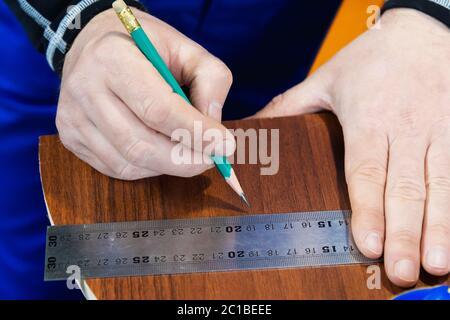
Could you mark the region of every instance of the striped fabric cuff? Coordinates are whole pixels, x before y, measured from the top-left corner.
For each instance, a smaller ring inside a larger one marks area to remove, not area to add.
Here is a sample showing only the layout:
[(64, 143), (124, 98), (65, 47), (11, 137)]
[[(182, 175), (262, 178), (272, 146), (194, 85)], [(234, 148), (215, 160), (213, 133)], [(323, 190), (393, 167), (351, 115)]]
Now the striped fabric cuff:
[(384, 5), (382, 9), (382, 13), (388, 10), (396, 8), (409, 8), (418, 10), (433, 17), (438, 20), (445, 24), (450, 28), (450, 0), (386, 0)]
[(449, 10), (450, 10), (450, 0), (428, 0), (442, 6)]
[[(67, 11), (52, 22), (44, 31), (44, 38), (46, 43), (45, 50), (46, 58), (51, 68), (61, 76), (65, 55), (69, 50), (71, 45), (84, 26), (94, 17), (98, 14), (112, 7), (113, 0), (77, 0), (79, 1), (74, 1), (67, 7)], [(137, 1), (132, 1), (128, 0), (127, 3), (130, 6), (136, 7), (141, 10), (145, 10), (145, 7)]]

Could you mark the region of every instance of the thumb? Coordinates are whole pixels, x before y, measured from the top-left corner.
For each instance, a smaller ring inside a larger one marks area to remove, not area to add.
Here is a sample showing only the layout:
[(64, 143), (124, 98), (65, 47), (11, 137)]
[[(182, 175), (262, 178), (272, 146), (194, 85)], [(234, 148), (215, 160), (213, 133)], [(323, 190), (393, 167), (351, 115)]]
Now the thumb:
[(188, 67), (185, 73), (185, 82), (189, 84), (190, 90), (190, 98), (194, 106), (202, 113), (220, 122), (222, 117), (222, 109), (232, 83), (232, 73), (224, 63), (206, 52), (201, 59), (198, 59), (198, 64), (193, 64), (191, 69)]
[(268, 105), (253, 116), (254, 118), (271, 117), (281, 117), (316, 112), (322, 110), (331, 110), (331, 100), (329, 92), (329, 86), (324, 73), (320, 68), (317, 72), (310, 76), (302, 82), (283, 93), (275, 97)]

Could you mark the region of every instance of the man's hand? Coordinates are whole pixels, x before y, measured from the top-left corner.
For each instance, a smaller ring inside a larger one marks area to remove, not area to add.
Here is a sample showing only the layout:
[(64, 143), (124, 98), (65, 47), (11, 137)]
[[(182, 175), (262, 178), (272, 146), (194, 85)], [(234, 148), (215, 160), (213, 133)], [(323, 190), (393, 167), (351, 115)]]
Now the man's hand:
[(333, 111), (337, 116), (343, 128), (346, 152), (345, 170), (353, 213), (352, 227), (355, 240), (360, 250), (368, 257), (377, 258), (384, 252), (385, 267), (390, 280), (400, 286), (412, 286), (418, 279), (420, 264), (431, 274), (444, 275), (449, 272), (450, 264), (450, 31), (443, 24), (420, 12), (407, 9), (395, 9), (384, 13), (381, 22), (381, 29), (368, 31), (340, 52), (328, 63), (302, 83), (274, 99), (266, 108), (256, 115), (260, 117), (285, 116), (325, 109)]
[[(228, 155), (234, 151), (235, 146), (232, 137), (220, 123), (222, 106), (232, 82), (231, 72), (224, 64), (201, 47), (161, 21), (136, 9), (135, 14), (150, 37), (177, 80), (182, 84), (190, 87), (191, 99), (196, 108), (192, 107), (172, 90), (133, 42), (111, 8), (95, 17), (79, 34), (65, 60), (56, 122), (62, 143), (80, 158), (104, 174), (121, 179), (136, 179), (163, 174), (182, 176), (191, 176), (199, 174), (212, 166), (211, 164), (175, 164), (171, 158), (171, 151), (176, 142), (170, 140), (170, 136), (175, 129), (188, 129), (193, 137), (194, 121), (201, 121), (203, 130), (219, 129), (224, 140), (216, 142), (213, 149), (214, 155)], [(191, 152), (191, 159), (202, 159), (204, 147), (195, 145), (195, 151), (187, 148), (184, 152)]]

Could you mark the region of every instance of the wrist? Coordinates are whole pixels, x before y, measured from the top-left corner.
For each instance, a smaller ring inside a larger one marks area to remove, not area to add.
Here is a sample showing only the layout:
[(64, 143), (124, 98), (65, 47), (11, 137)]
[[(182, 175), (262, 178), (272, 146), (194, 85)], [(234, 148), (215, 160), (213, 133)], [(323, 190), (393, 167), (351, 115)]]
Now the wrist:
[[(63, 63), (64, 64), (60, 75), (63, 79), (65, 74), (70, 73), (72, 68), (81, 57), (90, 57), (91, 60), (95, 55), (96, 49), (100, 42), (114, 42), (118, 38), (126, 39), (130, 38), (117, 16), (114, 10), (110, 8), (98, 14), (94, 17), (81, 29), (64, 57)], [(134, 13), (138, 15), (148, 15), (148, 14), (136, 8), (132, 8)]]
[[(113, 0), (99, 0), (95, 1), (89, 0), (84, 0), (80, 1), (73, 1), (74, 5), (70, 6), (64, 14), (54, 22), (55, 26), (54, 29), (58, 30), (55, 36), (50, 39), (46, 50), (46, 54), (47, 60), (51, 68), (60, 75), (61, 74), (65, 59), (67, 53), (78, 36), (81, 32), (90, 22), (90, 21), (111, 8)], [(132, 5), (143, 9), (144, 7), (136, 1), (132, 0), (127, 1)], [(57, 50), (59, 42), (64, 42), (65, 46), (64, 50)]]
[(387, 14), (391, 11), (396, 11), (407, 8), (412, 9), (417, 12), (422, 13), (430, 17), (444, 25), (448, 28), (450, 28), (450, 2), (447, 0), (386, 0), (384, 5), (381, 10), (383, 15)]
[(409, 8), (395, 8), (386, 11), (382, 14), (381, 21), (382, 25), (386, 25), (390, 26), (397, 25), (402, 25), (406, 28), (410, 28), (413, 29), (419, 26), (422, 27), (426, 27), (429, 32), (437, 32), (446, 35), (450, 35), (449, 29), (446, 25), (441, 22), (433, 17), (421, 11), (415, 9)]

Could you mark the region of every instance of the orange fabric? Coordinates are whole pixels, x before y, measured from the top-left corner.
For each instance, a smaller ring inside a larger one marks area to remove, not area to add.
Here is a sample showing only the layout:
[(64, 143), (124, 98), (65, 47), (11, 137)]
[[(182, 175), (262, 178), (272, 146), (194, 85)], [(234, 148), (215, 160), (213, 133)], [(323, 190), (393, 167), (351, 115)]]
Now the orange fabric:
[(385, 0), (344, 0), (340, 7), (320, 50), (310, 71), (311, 74), (319, 67), (327, 61), (342, 48), (362, 33), (367, 30), (367, 19), (374, 13), (367, 13), (367, 10), (370, 5), (378, 5), (380, 8), (383, 4)]

